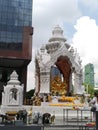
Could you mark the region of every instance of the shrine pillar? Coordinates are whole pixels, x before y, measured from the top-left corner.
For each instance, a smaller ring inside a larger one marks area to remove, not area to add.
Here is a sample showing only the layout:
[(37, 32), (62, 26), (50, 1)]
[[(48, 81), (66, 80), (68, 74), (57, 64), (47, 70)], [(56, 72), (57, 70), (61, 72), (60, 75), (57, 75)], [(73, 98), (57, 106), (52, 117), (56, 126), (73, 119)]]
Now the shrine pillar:
[(69, 86), (69, 92), (71, 92), (73, 90), (72, 85), (72, 73), (71, 71), (69, 78), (69, 84), (70, 88)]
[(75, 73), (74, 76), (74, 94), (82, 94), (82, 86), (81, 88), (82, 82), (82, 77), (81, 73)]
[(39, 77), (37, 73), (35, 76), (36, 81), (35, 79), (35, 87), (36, 85), (35, 89), (35, 93), (38, 93), (40, 91), (39, 84)]
[(50, 71), (48, 72), (41, 72), (40, 75), (40, 93), (50, 93)]

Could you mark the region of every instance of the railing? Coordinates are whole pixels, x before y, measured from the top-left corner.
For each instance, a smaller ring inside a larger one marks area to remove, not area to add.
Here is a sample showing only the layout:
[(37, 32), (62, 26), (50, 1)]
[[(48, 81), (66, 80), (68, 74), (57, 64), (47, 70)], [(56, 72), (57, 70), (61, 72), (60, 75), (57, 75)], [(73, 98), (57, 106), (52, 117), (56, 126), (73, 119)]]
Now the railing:
[[(66, 121), (72, 121), (72, 119), (73, 117), (73, 120), (79, 122), (77, 121), (82, 121), (80, 122), (85, 121), (92, 121), (92, 112), (88, 109), (63, 109), (63, 120)], [(87, 115), (87, 116), (86, 117), (86, 115)]]

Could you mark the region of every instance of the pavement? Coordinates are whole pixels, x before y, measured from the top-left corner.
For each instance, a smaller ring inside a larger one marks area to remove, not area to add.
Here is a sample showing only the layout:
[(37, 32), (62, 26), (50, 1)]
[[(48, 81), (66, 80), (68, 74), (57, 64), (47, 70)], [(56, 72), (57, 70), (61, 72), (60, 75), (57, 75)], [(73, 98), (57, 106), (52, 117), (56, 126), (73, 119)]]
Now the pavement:
[(55, 119), (55, 122), (51, 124), (47, 125), (44, 125), (44, 130), (87, 130), (85, 129), (90, 130), (96, 130), (96, 128), (94, 127), (85, 127), (85, 126), (89, 121), (88, 120), (84, 121), (80, 122), (82, 121), (78, 121), (78, 123), (76, 120), (70, 121), (67, 122), (62, 119)]
[[(44, 125), (40, 123), (38, 124), (27, 124), (30, 126), (34, 125), (35, 126), (41, 126), (42, 129), (40, 130), (96, 130), (96, 128), (94, 127), (87, 127), (86, 129), (85, 124), (89, 122), (89, 120), (86, 120), (81, 122), (80, 119), (78, 122), (77, 119), (72, 118), (72, 120), (67, 121), (65, 120), (61, 117), (57, 118), (59, 117), (56, 117), (53, 123), (48, 124), (44, 124)], [(22, 124), (21, 123), (20, 121), (19, 124), (16, 125)], [(85, 127), (82, 127), (83, 126)]]

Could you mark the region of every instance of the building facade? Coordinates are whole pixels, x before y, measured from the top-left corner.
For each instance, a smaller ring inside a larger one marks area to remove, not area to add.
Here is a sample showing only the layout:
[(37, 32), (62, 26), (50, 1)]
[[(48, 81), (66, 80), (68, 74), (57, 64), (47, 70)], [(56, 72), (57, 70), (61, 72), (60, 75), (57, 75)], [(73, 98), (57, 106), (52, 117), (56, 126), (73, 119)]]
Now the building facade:
[(1, 92), (3, 88), (3, 85), (5, 85), (9, 79), (10, 74), (15, 70), (18, 73), (20, 82), (23, 84), (24, 84), (24, 95), (26, 91), (27, 75), (27, 67), (30, 62), (32, 58), (32, 36), (33, 32), (32, 23), (32, 0), (0, 0), (0, 86)]
[(94, 87), (95, 83), (94, 82), (94, 65), (90, 63), (86, 65), (85, 64), (84, 77), (84, 83), (86, 84)]

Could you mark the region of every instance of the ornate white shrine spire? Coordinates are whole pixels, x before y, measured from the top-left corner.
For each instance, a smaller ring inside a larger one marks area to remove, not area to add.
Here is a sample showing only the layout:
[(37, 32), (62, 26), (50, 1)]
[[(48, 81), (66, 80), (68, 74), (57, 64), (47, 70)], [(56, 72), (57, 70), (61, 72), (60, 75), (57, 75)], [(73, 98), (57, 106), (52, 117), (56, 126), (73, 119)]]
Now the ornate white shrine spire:
[(66, 40), (66, 38), (64, 38), (63, 33), (63, 31), (59, 25), (56, 25), (53, 30), (52, 32), (52, 36), (49, 40), (49, 42), (57, 41), (61, 41), (65, 42)]
[(18, 79), (18, 74), (15, 72), (17, 71), (13, 71), (11, 75), (10, 74), (10, 79), (7, 84), (15, 84), (19, 85), (20, 83), (20, 81)]
[(48, 53), (52, 54), (53, 52), (57, 51), (58, 47), (59, 49), (61, 45), (61, 43), (65, 43), (66, 42), (66, 38), (64, 38), (63, 33), (63, 31), (59, 25), (58, 25), (56, 26), (55, 26), (52, 32), (52, 37), (48, 40), (48, 44), (46, 44), (46, 48)]

